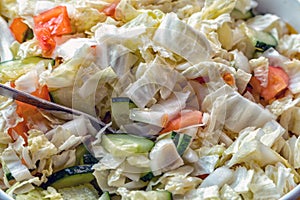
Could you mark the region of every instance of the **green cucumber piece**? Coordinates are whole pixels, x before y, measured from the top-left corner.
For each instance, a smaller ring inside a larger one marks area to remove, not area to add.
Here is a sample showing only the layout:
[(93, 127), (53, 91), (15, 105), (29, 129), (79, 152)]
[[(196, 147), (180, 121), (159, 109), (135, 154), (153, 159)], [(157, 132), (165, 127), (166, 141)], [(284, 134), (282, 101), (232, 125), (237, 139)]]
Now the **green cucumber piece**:
[(145, 182), (150, 181), (153, 177), (154, 179), (154, 174), (151, 172), (149, 172), (147, 173), (140, 178), (141, 180)]
[(93, 164), (98, 163), (98, 161), (86, 148), (84, 144), (82, 144), (77, 147), (76, 148), (76, 154), (75, 152), (76, 158), (75, 165)]
[(58, 104), (68, 107), (72, 107), (72, 102), (73, 88), (71, 87), (63, 87), (65, 88), (60, 88), (56, 90), (50, 91), (50, 94), (52, 101)]
[(98, 159), (93, 156), (92, 154), (88, 153), (86, 154), (84, 154), (83, 157), (83, 164), (94, 164), (98, 163)]
[(247, 36), (248, 36), (252, 43), (255, 48), (255, 50), (259, 52), (263, 52), (270, 48), (274, 48), (276, 47), (278, 43), (277, 41), (270, 33), (262, 31), (257, 31), (253, 29), (249, 28), (248, 28), (246, 32)]
[(83, 158), (85, 154), (89, 153), (85, 146), (83, 145), (85, 144), (80, 144), (77, 148), (76, 146), (76, 150), (75, 154), (76, 158), (75, 165), (83, 165), (84, 163), (84, 162)]
[(239, 10), (235, 8), (234, 10), (233, 8), (233, 10), (230, 15), (231, 15), (232, 18), (239, 20), (244, 20), (254, 17), (254, 15), (252, 11), (253, 10), (250, 10), (245, 13), (244, 13)]
[(136, 106), (129, 98), (125, 97), (114, 97), (113, 99), (112, 97), (111, 108), (112, 117), (114, 125), (119, 127), (122, 125), (128, 124), (132, 122), (133, 121), (129, 118), (130, 110), (131, 108), (135, 108)]
[(114, 156), (126, 156), (139, 153), (146, 153), (150, 151), (154, 145), (154, 143), (152, 140), (142, 137), (129, 134), (106, 134), (102, 136), (102, 142), (101, 142), (104, 148)]
[(75, 166), (63, 169), (53, 174), (48, 177), (48, 181), (44, 184), (41, 186), (44, 188), (48, 188), (46, 187), (51, 186), (57, 189), (66, 187), (70, 187), (86, 183), (88, 183), (95, 179), (93, 172), (94, 171), (92, 168), (93, 165), (78, 165), (80, 166)]
[(109, 193), (110, 192), (105, 191), (107, 192), (105, 192), (100, 196), (99, 200), (110, 200), (111, 199)]
[(7, 61), (0, 63), (0, 83), (4, 83), (9, 81), (13, 81), (28, 72), (38, 64), (39, 62), (43, 62), (43, 63), (46, 68), (49, 64), (54, 65), (54, 62), (56, 62), (52, 59), (48, 59), (40, 57), (27, 57), (29, 58), (24, 58), (24, 59)]
[(184, 152), (185, 152), (190, 145), (191, 144), (192, 138), (191, 136), (186, 134), (182, 134), (178, 133), (174, 139), (175, 140), (173, 140), (177, 149), (178, 154), (181, 156), (182, 156)]
[(192, 140), (192, 137), (190, 135), (174, 132), (176, 131), (172, 131), (172, 132), (166, 134), (161, 138), (168, 138), (172, 139), (177, 149), (178, 154), (181, 156), (183, 155), (183, 154), (190, 145)]
[(129, 198), (123, 198), (126, 200), (138, 200), (142, 199), (153, 200), (173, 200), (172, 195), (169, 191), (163, 190), (159, 190), (155, 191), (154, 190), (150, 191), (130, 191), (127, 197)]
[(82, 200), (94, 200), (99, 199), (98, 191), (94, 188), (92, 184), (87, 183), (85, 184), (84, 184), (72, 187), (69, 187), (58, 189), (58, 192), (62, 195), (63, 199)]

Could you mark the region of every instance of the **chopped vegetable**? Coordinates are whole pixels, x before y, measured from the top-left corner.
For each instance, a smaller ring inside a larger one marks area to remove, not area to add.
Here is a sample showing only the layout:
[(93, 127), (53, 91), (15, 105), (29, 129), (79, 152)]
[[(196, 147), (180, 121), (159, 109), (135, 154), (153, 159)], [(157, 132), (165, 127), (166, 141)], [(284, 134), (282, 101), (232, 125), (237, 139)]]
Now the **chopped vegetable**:
[(15, 18), (11, 24), (10, 26), (10, 30), (11, 30), (16, 40), (21, 43), (27, 40), (27, 39), (31, 39), (33, 38), (33, 34), (32, 29), (30, 29), (28, 25), (25, 23), (24, 23), (22, 18)]
[(262, 96), (266, 101), (268, 101), (272, 99), (277, 95), (288, 87), (289, 82), (289, 78), (287, 74), (283, 69), (279, 67), (269, 66), (268, 77), (268, 83), (266, 87), (261, 86), (259, 81), (255, 76), (251, 78), (251, 79), (250, 83), (254, 90), (256, 92)]
[(202, 121), (202, 112), (198, 111), (189, 111), (187, 112), (183, 112), (181, 113), (176, 117), (167, 123), (166, 127), (160, 132), (161, 134), (164, 133), (175, 130), (179, 130), (179, 129), (194, 125), (200, 124)]
[(106, 14), (105, 15), (115, 18), (116, 7), (117, 7), (120, 1), (121, 0), (115, 0), (115, 1), (106, 7), (104, 8), (102, 12)]
[(56, 7), (41, 13), (39, 15), (35, 16), (34, 17), (34, 24), (35, 22), (34, 32), (36, 36), (40, 43), (41, 48), (44, 50), (45, 55), (51, 55), (52, 52), (56, 46), (55, 36), (60, 36), (66, 34), (72, 33), (72, 29), (70, 21), (67, 10), (68, 9), (64, 6), (58, 6)]

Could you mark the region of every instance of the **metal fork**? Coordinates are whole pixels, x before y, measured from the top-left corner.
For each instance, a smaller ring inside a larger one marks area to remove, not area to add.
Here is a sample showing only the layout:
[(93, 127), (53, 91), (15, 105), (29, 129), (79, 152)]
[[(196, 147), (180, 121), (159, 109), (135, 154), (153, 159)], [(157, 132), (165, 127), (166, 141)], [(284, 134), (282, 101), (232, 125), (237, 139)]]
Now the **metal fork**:
[(116, 132), (113, 129), (98, 118), (95, 117), (88, 114), (75, 109), (69, 108), (49, 101), (39, 98), (27, 93), (10, 87), (3, 84), (0, 84), (0, 95), (8, 97), (37, 107), (45, 110), (52, 111), (56, 111), (71, 114), (78, 116), (83, 116), (90, 120), (91, 124), (98, 130), (102, 128), (106, 127), (106, 132), (112, 133)]

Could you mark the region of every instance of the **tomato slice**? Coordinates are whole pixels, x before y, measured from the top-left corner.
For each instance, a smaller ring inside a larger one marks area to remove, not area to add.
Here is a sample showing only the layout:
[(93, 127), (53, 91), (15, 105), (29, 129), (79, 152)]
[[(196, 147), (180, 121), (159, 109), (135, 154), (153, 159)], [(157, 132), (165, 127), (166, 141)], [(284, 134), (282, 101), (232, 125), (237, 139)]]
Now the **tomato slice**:
[(41, 13), (39, 15), (35, 16), (34, 15), (34, 19), (35, 27), (41, 27), (46, 28), (50, 31), (51, 35), (60, 36), (58, 35), (68, 34), (72, 32), (72, 30), (70, 20), (67, 12), (67, 8), (64, 6), (58, 6), (56, 7)]
[(282, 91), (287, 88), (289, 82), (289, 78), (285, 71), (282, 68), (278, 67), (269, 66), (268, 78), (268, 82), (267, 87), (263, 88), (262, 87), (261, 96), (266, 100), (270, 100), (276, 96), (276, 95)]
[(115, 1), (105, 8), (104, 9), (102, 12), (107, 16), (113, 17), (114, 19), (115, 15), (116, 8), (120, 1), (118, 0), (117, 0)]
[(250, 83), (250, 85), (254, 88), (252, 89), (267, 101), (271, 100), (271, 99), (275, 98), (275, 96), (288, 87), (289, 82), (289, 78), (287, 74), (283, 69), (279, 67), (269, 66), (268, 77), (268, 83), (266, 87), (261, 87), (260, 82), (256, 77), (252, 77)]
[[(21, 117), (23, 118), (23, 121), (18, 123), (15, 127), (13, 127), (8, 130), (8, 134), (13, 138), (13, 132), (17, 133), (19, 135), (24, 138), (25, 144), (26, 146), (27, 144), (27, 133), (31, 127), (33, 129), (35, 124), (39, 124), (43, 125), (44, 123), (44, 118), (35, 106), (18, 101), (16, 101), (17, 107), (16, 113)], [(50, 97), (47, 85), (39, 88), (31, 94), (37, 97), (50, 101)], [(14, 83), (11, 83), (11, 86), (14, 87)]]
[(200, 124), (202, 121), (202, 112), (195, 110), (196, 111), (191, 111), (184, 113), (179, 114), (179, 115), (167, 123), (163, 130), (159, 133), (162, 134), (173, 130), (177, 130), (181, 128), (187, 127), (193, 125)]
[(72, 29), (70, 20), (67, 12), (67, 8), (64, 6), (58, 6), (56, 7), (41, 13), (39, 15), (35, 16), (34, 17), (34, 21), (35, 25), (34, 32), (39, 42), (41, 47), (44, 51), (43, 53), (47, 56), (50, 55), (55, 48), (56, 47), (55, 36), (59, 36), (64, 34), (68, 34), (72, 32)]

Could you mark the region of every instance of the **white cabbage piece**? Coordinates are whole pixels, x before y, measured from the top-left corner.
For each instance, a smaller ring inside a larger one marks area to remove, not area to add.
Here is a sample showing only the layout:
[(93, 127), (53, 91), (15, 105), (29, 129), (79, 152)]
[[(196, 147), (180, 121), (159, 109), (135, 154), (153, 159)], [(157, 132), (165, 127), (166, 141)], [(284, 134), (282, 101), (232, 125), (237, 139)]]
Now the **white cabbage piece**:
[[(0, 25), (2, 32), (1, 30), (0, 37), (3, 38), (3, 39), (0, 44), (0, 60), (1, 62), (6, 61), (12, 60), (13, 59), (13, 55), (10, 49), (9, 49), (11, 45), (15, 40), (14, 37), (9, 28), (9, 26), (5, 19), (0, 16)], [(0, 9), (2, 10), (1, 7)]]
[(206, 19), (214, 19), (221, 15), (226, 13), (230, 13), (234, 8), (236, 4), (237, 1), (235, 0), (218, 0), (214, 1), (205, 1), (204, 6), (201, 11), (202, 15), (201, 17), (203, 20)]
[(140, 14), (140, 10), (136, 10), (133, 6), (130, 1), (126, 0), (121, 0), (117, 6), (116, 8), (115, 15), (116, 19), (126, 22), (131, 21), (135, 18)]
[(27, 200), (40, 199), (47, 198), (51, 200), (63, 200), (62, 194), (58, 193), (55, 188), (54, 188), (50, 186), (46, 188), (48, 189), (47, 190), (43, 190), (39, 188), (38, 189), (36, 188), (32, 190), (27, 193), (23, 194), (19, 194), (15, 196), (16, 200)]
[(71, 150), (63, 151), (61, 154), (53, 155), (51, 159), (52, 159), (53, 167), (53, 171), (58, 171), (58, 170), (73, 166), (75, 165), (76, 159), (76, 150), (75, 149)]
[(169, 191), (173, 194), (179, 195), (183, 195), (197, 188), (202, 181), (201, 179), (194, 176), (190, 176), (193, 171), (193, 167), (188, 165), (186, 165), (170, 171), (169, 171), (165, 173), (157, 180), (151, 180), (148, 185), (146, 190), (153, 190), (154, 186), (162, 185), (164, 189)]
[[(177, 81), (182, 79), (183, 77), (177, 72), (164, 62), (157, 56), (149, 65), (143, 76), (133, 83), (126, 88), (123, 94), (127, 96), (140, 108), (144, 108), (153, 98), (156, 93), (160, 91), (161, 95), (167, 97), (170, 95), (170, 91), (173, 91)], [(164, 87), (167, 90), (163, 90)]]
[(200, 185), (199, 188), (204, 188), (214, 186), (216, 185), (217, 186), (220, 188), (221, 188), (226, 184), (230, 184), (230, 183), (232, 180), (232, 176), (234, 175), (234, 171), (230, 169), (230, 168), (226, 166), (223, 166), (216, 169), (207, 177), (206, 177)]
[(209, 174), (213, 172), (219, 160), (219, 156), (215, 155), (209, 155), (211, 156), (206, 156), (200, 157), (198, 161), (192, 165), (195, 167), (195, 171), (194, 174), (200, 175)]
[(255, 130), (252, 126), (241, 131), (239, 135), (232, 145), (227, 148), (224, 153), (224, 156), (232, 155), (231, 159), (225, 164), (230, 167), (236, 164), (241, 163), (250, 163), (254, 161), (261, 167), (279, 162), (287, 163), (285, 159), (271, 148), (265, 145), (261, 142), (261, 138), (266, 134), (261, 128)]
[(263, 199), (278, 199), (281, 197), (280, 192), (277, 187), (275, 183), (261, 170), (261, 171), (255, 173), (253, 177), (253, 179), (249, 187), (251, 191), (253, 194), (253, 198), (254, 200)]
[(52, 54), (53, 57), (57, 56), (61, 57), (65, 60), (69, 60), (73, 58), (77, 51), (85, 45), (94, 46), (92, 45), (97, 45), (97, 43), (94, 39), (86, 38), (72, 38), (57, 46), (57, 47)]
[(267, 122), (273, 119), (274, 117), (269, 111), (265, 109), (261, 106), (255, 103), (250, 101), (242, 96), (227, 85), (224, 86), (206, 96), (202, 104), (202, 108), (206, 111), (210, 112), (214, 109), (222, 110), (223, 114), (219, 116), (215, 116), (219, 122), (224, 124), (230, 131), (238, 132), (247, 127), (261, 127)]
[(32, 70), (18, 78), (15, 82), (16, 85), (16, 89), (26, 92), (31, 93), (35, 91), (38, 87), (38, 75), (36, 70)]
[(27, 193), (35, 189), (34, 185), (40, 185), (41, 183), (41, 182), (38, 177), (33, 177), (30, 179), (25, 181), (19, 182), (17, 182), (9, 188), (6, 192), (8, 195), (12, 197), (16, 195), (14, 194), (22, 194)]
[(24, 165), (22, 164), (21, 160), (16, 153), (13, 148), (9, 146), (9, 147), (4, 150), (1, 155), (2, 165), (5, 165), (16, 181), (20, 182), (21, 181), (32, 179), (33, 177), (30, 172), (28, 168)]
[(132, 54), (131, 50), (120, 44), (110, 43), (109, 39), (104, 41), (101, 41), (101, 43), (96, 45), (95, 50), (96, 48), (96, 59), (95, 63), (102, 69), (109, 67), (111, 67), (118, 76), (121, 77), (126, 75), (126, 73), (129, 73), (131, 67), (135, 64), (138, 59), (138, 57), (133, 54)]
[(220, 157), (224, 151), (225, 150), (224, 146), (220, 145), (214, 145), (216, 146), (208, 147), (204, 146), (199, 149), (195, 150), (198, 155), (198, 159), (197, 161), (193, 163), (194, 170), (193, 175), (200, 175), (209, 174), (213, 172), (215, 168), (215, 167), (219, 161)]
[(236, 84), (239, 92), (240, 93), (242, 94), (246, 89), (249, 82), (252, 76), (251, 74), (244, 71), (245, 70), (238, 69), (235, 75)]
[(198, 188), (194, 190), (189, 191), (184, 197), (184, 199), (195, 200), (221, 200), (219, 192), (219, 187), (216, 185), (212, 186), (211, 186), (203, 188)]
[(76, 76), (78, 69), (82, 66), (86, 66), (90, 64), (94, 59), (93, 50), (89, 45), (85, 44), (75, 52), (74, 56), (69, 60), (61, 64), (56, 68), (49, 74), (44, 74), (44, 80), (48, 87), (53, 89), (54, 88), (59, 88), (73, 86)]
[(277, 47), (277, 49), (279, 52), (280, 53), (287, 57), (292, 59), (293, 58), (299, 58), (300, 46), (300, 35), (298, 34), (292, 34), (290, 35), (285, 35), (279, 39), (279, 43)]
[(150, 166), (152, 171), (154, 175), (159, 175), (164, 172), (174, 169), (178, 168), (184, 164), (182, 159), (178, 153), (175, 145), (172, 139), (162, 139), (155, 143), (155, 145), (152, 149), (149, 155), (150, 159)]
[(294, 174), (291, 173), (291, 169), (290, 168), (286, 168), (282, 163), (276, 163), (276, 165), (274, 166), (270, 165), (266, 166), (265, 170), (265, 174), (271, 179), (273, 180), (273, 181), (276, 185), (277, 189), (281, 196), (289, 192), (289, 191), (297, 186), (294, 179)]
[(293, 133), (298, 136), (300, 135), (299, 123), (300, 117), (300, 107), (293, 107), (288, 110), (288, 111), (283, 113), (282, 116), (281, 123), (284, 125), (282, 126), (286, 125), (286, 127), (285, 128)]
[(189, 146), (183, 154), (182, 157), (185, 163), (193, 163), (197, 162), (198, 158), (198, 156), (196, 152), (192, 149), (191, 149)]
[(269, 62), (267, 58), (263, 57), (258, 57), (260, 58), (251, 59), (249, 62), (251, 69), (254, 72), (254, 76), (261, 82), (260, 85), (264, 87), (266, 87), (268, 83), (268, 76)]
[(262, 131), (265, 133), (260, 137), (260, 141), (265, 145), (269, 147), (272, 147), (273, 145), (279, 137), (281, 137), (285, 132), (285, 130), (277, 121), (273, 120), (268, 122), (262, 127)]
[(9, 146), (13, 148), (19, 156), (20, 155), (21, 155), (25, 162), (27, 167), (30, 169), (34, 169), (36, 168), (35, 163), (33, 163), (31, 156), (31, 154), (28, 149), (27, 146), (24, 146), (25, 142), (23, 138), (24, 137), (19, 136), (15, 142), (9, 144)]
[(236, 69), (240, 69), (247, 73), (251, 73), (250, 66), (248, 59), (243, 53), (243, 52), (240, 51), (236, 49), (230, 52), (231, 53), (232, 53), (234, 57), (234, 66)]
[(279, 67), (283, 67), (285, 62), (288, 62), (289, 60), (290, 59), (286, 57), (281, 54), (276, 50), (274, 48), (271, 48), (267, 49), (267, 50), (263, 52), (262, 56), (268, 58), (269, 64), (272, 66)]
[[(284, 62), (283, 66), (282, 67), (287, 74), (288, 74), (289, 78), (289, 83), (288, 87), (290, 91), (294, 94), (296, 94), (300, 92), (300, 61), (297, 59), (292, 59), (294, 60)], [(300, 48), (300, 42), (299, 43), (299, 50)], [(300, 36), (299, 39), (300, 40)]]
[(165, 100), (161, 100), (149, 108), (145, 109), (131, 109), (130, 112), (130, 119), (134, 121), (142, 122), (154, 125), (160, 127), (164, 127), (168, 121), (181, 111), (186, 107), (186, 102), (190, 95), (189, 91), (185, 92), (174, 92), (169, 98)]
[(300, 167), (300, 152), (299, 154), (300, 146), (300, 138), (294, 135), (287, 140), (286, 140), (283, 147), (282, 152), (283, 157), (288, 160), (288, 161), (295, 169), (299, 169)]
[(250, 191), (250, 189), (249, 187), (252, 180), (254, 174), (254, 170), (253, 169), (249, 169), (249, 171), (247, 168), (240, 166), (234, 172), (233, 181), (230, 185), (231, 188), (236, 192), (240, 194), (246, 193)]
[(123, 174), (122, 175), (123, 170), (119, 168), (115, 170), (110, 170), (110, 171), (107, 178), (107, 184), (112, 187), (121, 187), (125, 184), (126, 178)]
[(174, 52), (193, 64), (196, 64), (201, 61), (210, 59), (212, 55), (212, 52), (210, 44), (206, 37), (200, 32), (198, 32), (190, 26), (179, 20), (175, 13), (168, 13), (164, 18), (154, 34), (153, 41), (170, 50)]
[(103, 165), (98, 163), (93, 166), (94, 171), (93, 174), (95, 176), (97, 183), (102, 191), (115, 192), (116, 192), (117, 188), (113, 187), (108, 185), (107, 180), (108, 180), (109, 172), (111, 170), (107, 170), (105, 166), (104, 168)]
[(33, 163), (36, 163), (36, 161), (41, 160), (47, 159), (54, 155), (58, 153), (58, 150), (54, 144), (50, 142), (44, 134), (43, 132), (36, 130), (31, 130), (29, 131), (28, 132), (28, 148), (32, 158)]
[(149, 138), (154, 138), (154, 136), (158, 134), (161, 130), (161, 127), (152, 125), (150, 124), (136, 122), (134, 123), (128, 124), (121, 126), (119, 130), (122, 132), (131, 133), (135, 135), (141, 136)]
[(252, 8), (256, 6), (257, 3), (252, 0), (238, 0), (240, 1), (236, 1), (236, 3), (235, 8), (239, 10), (240, 11), (245, 14), (247, 12)]
[(243, 200), (241, 199), (243, 198), (228, 185), (226, 184), (221, 188), (220, 193), (221, 200), (222, 199), (238, 200)]
[(280, 18), (278, 16), (271, 14), (266, 14), (262, 15), (257, 15), (254, 17), (248, 20), (247, 21), (247, 25), (255, 30), (260, 31), (269, 31), (273, 28), (276, 27), (274, 28), (280, 27), (279, 20), (280, 22)]
[[(267, 109), (276, 116), (278, 117), (282, 115), (284, 113), (291, 108), (295, 107), (300, 101), (300, 99), (299, 97), (295, 97), (295, 98), (291, 95), (289, 95), (282, 98), (274, 100), (272, 103), (266, 106)], [(283, 117), (284, 116), (280, 117), (283, 118)]]

